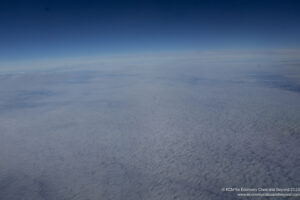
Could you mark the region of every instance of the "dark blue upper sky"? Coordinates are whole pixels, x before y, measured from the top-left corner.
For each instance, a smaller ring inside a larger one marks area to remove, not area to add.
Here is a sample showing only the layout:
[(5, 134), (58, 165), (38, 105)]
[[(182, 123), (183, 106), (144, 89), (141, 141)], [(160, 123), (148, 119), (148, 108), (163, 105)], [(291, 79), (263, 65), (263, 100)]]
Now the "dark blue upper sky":
[(0, 59), (7, 61), (15, 60), (94, 55), (118, 52), (147, 52), (151, 51), (225, 49), (282, 48), (300, 48), (300, 1), (294, 0), (258, 0), (215, 1), (185, 0), (165, 0), (155, 1), (151, 0), (97, 1), (88, 0), (56, 1), (45, 0), (31, 1), (0, 0)]

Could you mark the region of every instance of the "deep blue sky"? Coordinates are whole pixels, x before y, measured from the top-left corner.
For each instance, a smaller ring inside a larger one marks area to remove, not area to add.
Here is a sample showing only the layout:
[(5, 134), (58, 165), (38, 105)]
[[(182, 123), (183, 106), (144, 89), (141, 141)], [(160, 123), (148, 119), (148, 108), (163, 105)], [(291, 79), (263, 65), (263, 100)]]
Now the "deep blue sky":
[(109, 53), (167, 51), (219, 49), (288, 48), (300, 48), (300, 1), (294, 0), (271, 0), (267, 1), (261, 0), (257, 1), (253, 0), (219, 1), (182, 0), (158, 1), (145, 0), (103, 1), (74, 0), (70, 1), (26, 1), (0, 0), (0, 60), (6, 61), (60, 57), (66, 57), (104, 54)]

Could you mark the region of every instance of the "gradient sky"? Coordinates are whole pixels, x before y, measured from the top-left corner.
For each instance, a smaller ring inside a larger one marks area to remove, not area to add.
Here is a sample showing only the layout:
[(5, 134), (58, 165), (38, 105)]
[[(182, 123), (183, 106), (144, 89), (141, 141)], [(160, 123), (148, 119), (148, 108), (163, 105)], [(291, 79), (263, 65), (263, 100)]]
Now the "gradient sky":
[(29, 59), (40, 59), (62, 57), (70, 57), (117, 53), (171, 51), (230, 49), (253, 49), (257, 48), (276, 49), (292, 49), (300, 47), (300, 1), (284, 0), (280, 1), (276, 0), (238, 0), (234, 1), (166, 0), (155, 1), (151, 0), (97, 1), (80, 0), (64, 1), (48, 1), (44, 0), (34, 1), (29, 1), (0, 0), (0, 60), (5, 61), (17, 61)]

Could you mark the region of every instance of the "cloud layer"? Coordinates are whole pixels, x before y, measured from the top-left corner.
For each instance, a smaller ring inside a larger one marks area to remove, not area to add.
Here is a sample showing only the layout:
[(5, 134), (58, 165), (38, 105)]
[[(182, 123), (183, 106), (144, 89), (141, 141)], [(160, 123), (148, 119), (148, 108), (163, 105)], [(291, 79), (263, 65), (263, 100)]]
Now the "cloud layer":
[(220, 191), (222, 187), (296, 187), (300, 180), (298, 155), (300, 138), (299, 91), (280, 86), (278, 83), (285, 82), (296, 88), (297, 84), (289, 75), (295, 71), (294, 59), (280, 57), (280, 63), (276, 53), (265, 54), (255, 60), (253, 55), (244, 53), (219, 54), (213, 53), (163, 56), (123, 57), (116, 59), (108, 58), (95, 64), (79, 63), (77, 67), (60, 70), (33, 70), (22, 73), (5, 72), (0, 75), (0, 199), (48, 200), (57, 199), (201, 199), (213, 200), (237, 199), (234, 193), (224, 193)]

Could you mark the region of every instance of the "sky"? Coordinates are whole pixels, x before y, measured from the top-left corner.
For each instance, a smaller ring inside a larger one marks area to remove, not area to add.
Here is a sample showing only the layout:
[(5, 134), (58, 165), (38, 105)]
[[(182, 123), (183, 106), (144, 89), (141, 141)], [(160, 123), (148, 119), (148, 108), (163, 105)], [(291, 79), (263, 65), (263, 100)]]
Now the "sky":
[(296, 49), (300, 47), (300, 2), (295, 0), (237, 0), (219, 1), (213, 0), (209, 1), (191, 0), (135, 0), (119, 1), (115, 0), (107, 1), (80, 0), (48, 1), (44, 0), (34, 1), (25, 0), (21, 1), (7, 0), (0, 0), (0, 60), (4, 62), (13, 62), (27, 60), (33, 60), (98, 55), (121, 53), (161, 52), (174, 51), (238, 49)]

